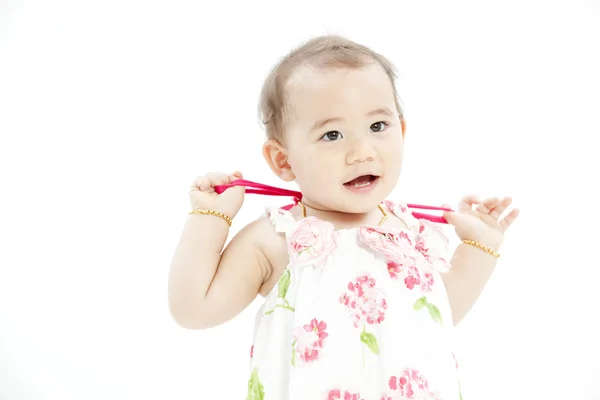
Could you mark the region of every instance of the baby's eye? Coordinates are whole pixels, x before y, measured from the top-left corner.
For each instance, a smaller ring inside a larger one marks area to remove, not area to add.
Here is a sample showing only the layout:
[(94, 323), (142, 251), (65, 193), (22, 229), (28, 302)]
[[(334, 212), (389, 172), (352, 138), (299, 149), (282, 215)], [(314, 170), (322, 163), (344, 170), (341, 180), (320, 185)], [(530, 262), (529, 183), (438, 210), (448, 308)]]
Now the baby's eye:
[(325, 133), (321, 138), (321, 139), (325, 139), (327, 141), (334, 141), (339, 139), (342, 138), (342, 134), (340, 132), (336, 131), (332, 131)]
[(388, 125), (388, 123), (381, 121), (372, 124), (370, 128), (372, 132), (382, 132)]

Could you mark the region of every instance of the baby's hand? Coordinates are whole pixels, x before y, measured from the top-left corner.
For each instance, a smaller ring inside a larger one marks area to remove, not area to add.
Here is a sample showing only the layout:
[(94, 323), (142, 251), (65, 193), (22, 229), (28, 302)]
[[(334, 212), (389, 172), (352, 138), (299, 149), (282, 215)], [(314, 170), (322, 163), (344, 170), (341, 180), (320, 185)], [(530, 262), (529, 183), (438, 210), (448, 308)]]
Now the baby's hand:
[(462, 198), (459, 204), (457, 212), (444, 212), (444, 217), (450, 224), (454, 226), (457, 234), (461, 240), (467, 239), (481, 242), (490, 247), (499, 248), (503, 240), (504, 234), (519, 215), (519, 209), (515, 208), (505, 215), (503, 215), (512, 202), (512, 197), (505, 197), (501, 199), (497, 197), (486, 199), (482, 201), (476, 196), (470, 195)]
[(196, 209), (211, 210), (223, 213), (233, 219), (243, 205), (245, 189), (242, 185), (229, 188), (220, 194), (215, 193), (215, 186), (228, 184), (237, 179), (242, 178), (242, 174), (237, 171), (230, 175), (224, 173), (214, 172), (199, 177), (194, 180), (190, 188), (190, 202), (192, 209)]

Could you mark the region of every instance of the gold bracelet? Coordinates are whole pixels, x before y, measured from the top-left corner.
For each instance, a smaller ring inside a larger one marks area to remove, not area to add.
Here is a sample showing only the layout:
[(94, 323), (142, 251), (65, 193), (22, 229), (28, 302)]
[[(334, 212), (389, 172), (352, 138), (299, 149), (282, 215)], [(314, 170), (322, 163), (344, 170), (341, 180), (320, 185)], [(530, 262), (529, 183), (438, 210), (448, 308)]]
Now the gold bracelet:
[(205, 210), (195, 209), (191, 211), (190, 210), (189, 215), (193, 214), (202, 215), (210, 215), (218, 217), (224, 219), (231, 228), (232, 224), (232, 219), (228, 216), (222, 213), (216, 211), (210, 210)]
[(501, 257), (499, 253), (485, 246), (478, 242), (471, 240), (463, 240), (463, 243), (474, 246), (498, 258)]

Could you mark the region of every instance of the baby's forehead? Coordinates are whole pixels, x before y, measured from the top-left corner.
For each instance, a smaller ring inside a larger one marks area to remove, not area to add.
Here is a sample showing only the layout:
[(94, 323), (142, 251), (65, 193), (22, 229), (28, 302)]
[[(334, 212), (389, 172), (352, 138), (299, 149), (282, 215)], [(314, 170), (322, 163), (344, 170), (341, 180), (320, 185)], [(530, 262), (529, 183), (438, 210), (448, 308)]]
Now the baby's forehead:
[(393, 86), (390, 78), (382, 67), (376, 63), (370, 63), (361, 67), (317, 67), (310, 65), (302, 65), (294, 69), (286, 81), (285, 86), (285, 90), (288, 95), (301, 94), (310, 91), (340, 91), (345, 89), (349, 86), (361, 87), (365, 89), (372, 87), (378, 87), (393, 92)]
[(384, 70), (380, 66), (375, 63), (369, 63), (360, 67), (336, 66), (321, 66), (309, 64), (303, 64), (296, 67), (291, 73), (286, 82), (286, 89), (290, 90), (299, 86), (314, 85), (324, 85), (334, 79), (338, 79), (356, 72), (361, 72), (369, 74), (379, 74), (385, 79), (386, 75)]
[(327, 114), (333, 112), (343, 112), (349, 108), (377, 108), (385, 106), (393, 107), (395, 96), (393, 86), (385, 71), (379, 66), (375, 64), (359, 68), (318, 68), (307, 66), (302, 66), (291, 75), (286, 85), (286, 112), (290, 119), (303, 115)]

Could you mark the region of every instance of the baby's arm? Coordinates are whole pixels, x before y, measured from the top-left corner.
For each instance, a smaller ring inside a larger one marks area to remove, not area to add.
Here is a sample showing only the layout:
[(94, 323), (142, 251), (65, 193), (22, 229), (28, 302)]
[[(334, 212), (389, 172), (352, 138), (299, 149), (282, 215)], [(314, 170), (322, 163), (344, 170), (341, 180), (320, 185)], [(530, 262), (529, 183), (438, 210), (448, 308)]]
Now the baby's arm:
[(271, 275), (272, 269), (271, 264), (266, 254), (266, 240), (273, 232), (271, 224), (267, 217), (262, 217), (243, 228), (231, 241), (222, 254), (219, 266), (205, 298), (206, 308), (202, 318), (208, 323), (208, 327), (218, 325), (227, 321), (238, 315), (242, 311), (256, 298), (262, 286)]
[(269, 261), (263, 251), (263, 239), (268, 236), (269, 221), (265, 218), (261, 218), (244, 227), (230, 242), (222, 253), (228, 230), (227, 224), (222, 219), (207, 215), (191, 215), (186, 223), (171, 265), (169, 280), (169, 304), (171, 314), (177, 323), (186, 329), (206, 329), (223, 323), (235, 317), (255, 299), (263, 283), (268, 276), (271, 269)]
[[(466, 196), (459, 202), (458, 212), (444, 212), (444, 218), (454, 226), (458, 236), (463, 243), (459, 245), (451, 259), (451, 270), (444, 278), (455, 325), (463, 319), (474, 305), (491, 276), (498, 261), (497, 251), (503, 242), (504, 233), (519, 215), (519, 210), (515, 208), (504, 216), (502, 215), (512, 203), (512, 198), (506, 197), (502, 199), (495, 197), (481, 201), (475, 196)], [(484, 248), (479, 248), (470, 243), (474, 242)]]
[[(234, 218), (243, 204), (245, 191), (243, 187), (232, 187), (219, 194), (215, 191), (217, 186), (228, 184), (237, 179), (242, 178), (242, 174), (237, 171), (230, 175), (219, 172), (212, 172), (194, 179), (189, 189), (190, 203), (193, 210), (199, 210), (201, 214), (190, 215), (187, 220), (171, 263), (168, 287), (169, 309), (174, 320), (183, 327), (190, 329), (206, 329), (222, 323), (236, 316), (255, 299), (263, 284), (270, 275), (271, 265), (266, 256), (267, 244), (272, 238), (269, 233), (274, 232), (269, 220), (266, 216), (251, 223), (240, 231), (223, 250), (229, 231), (227, 217)], [(201, 210), (216, 212), (218, 216), (202, 214)]]
[(442, 271), (441, 275), (445, 288), (451, 310), (454, 325), (458, 325), (474, 305), (492, 274), (496, 264), (497, 259), (473, 246), (461, 243), (451, 256), (448, 236), (442, 226), (437, 225), (425, 220), (420, 220), (420, 234), (421, 246), (426, 250), (428, 259), (433, 262), (434, 269)]
[(478, 299), (491, 276), (497, 263), (497, 259), (475, 247), (464, 244), (458, 246), (451, 259), (451, 263), (452, 267), (449, 273), (442, 275), (451, 307), (454, 325), (456, 325), (467, 315)]

